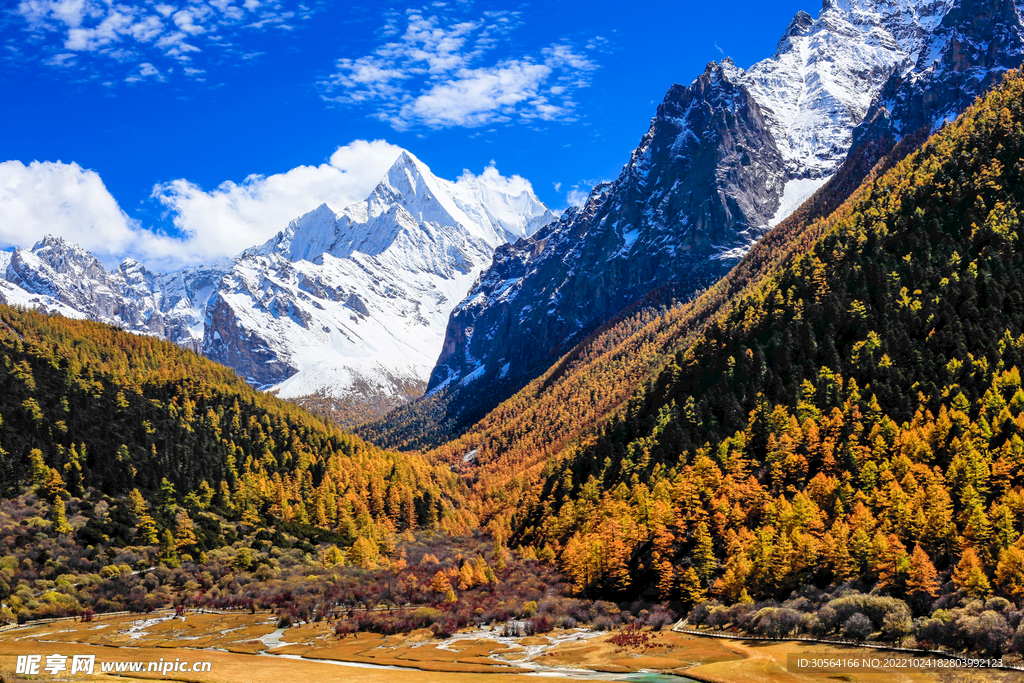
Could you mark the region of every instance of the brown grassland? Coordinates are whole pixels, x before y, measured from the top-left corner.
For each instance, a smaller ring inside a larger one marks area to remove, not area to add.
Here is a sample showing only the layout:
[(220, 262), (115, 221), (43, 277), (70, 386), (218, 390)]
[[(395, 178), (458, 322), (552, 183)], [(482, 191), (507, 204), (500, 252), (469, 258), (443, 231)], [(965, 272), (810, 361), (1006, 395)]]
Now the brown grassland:
[[(527, 671), (515, 665), (527, 659), (545, 669), (576, 669), (583, 675), (604, 672), (608, 681), (642, 672), (672, 674), (710, 683), (829, 681), (899, 682), (912, 683), (1007, 682), (1021, 679), (1020, 673), (987, 671), (839, 673), (790, 673), (786, 671), (787, 654), (797, 652), (820, 656), (830, 653), (859, 654), (873, 651), (803, 643), (727, 640), (697, 637), (669, 631), (651, 632), (642, 644), (616, 645), (614, 632), (572, 638), (572, 632), (559, 630), (548, 635), (520, 638), (513, 643), (495, 641), (483, 633), (479, 639), (464, 633), (456, 640), (438, 641), (426, 628), (401, 637), (362, 633), (339, 639), (327, 623), (296, 625), (285, 630), (278, 641), (268, 637), (276, 631), (276, 619), (269, 614), (188, 614), (182, 620), (166, 612), (147, 624), (137, 617), (117, 617), (90, 623), (66, 621), (0, 633), (0, 681), (24, 679), (14, 673), (17, 654), (95, 654), (99, 661), (153, 661), (180, 657), (184, 660), (211, 661), (210, 673), (117, 674), (119, 681), (162, 679), (208, 683), (256, 683), (298, 680), (406, 683), (437, 681), (442, 672), (447, 683), (499, 683), (517, 678)], [(329, 661), (403, 667), (399, 669), (361, 668), (335, 665)], [(115, 676), (99, 673), (88, 680), (112, 680)]]

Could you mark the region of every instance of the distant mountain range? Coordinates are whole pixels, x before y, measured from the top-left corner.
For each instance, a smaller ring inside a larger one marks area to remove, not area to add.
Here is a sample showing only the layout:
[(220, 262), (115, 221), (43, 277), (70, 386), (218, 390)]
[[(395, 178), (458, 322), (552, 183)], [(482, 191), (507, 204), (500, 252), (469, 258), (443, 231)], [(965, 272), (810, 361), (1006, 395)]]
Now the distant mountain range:
[(410, 153), (403, 152), (368, 198), (337, 213), (325, 204), (297, 219), (265, 244), (248, 249), (233, 260), (167, 274), (154, 274), (136, 261), (126, 260), (109, 273), (91, 253), (58, 237), (46, 237), (32, 248), (0, 253), (0, 302), (39, 308), (71, 317), (88, 318), (171, 340), (235, 369), (252, 384), (290, 398), (319, 395), (334, 398), (356, 397), (383, 410), (421, 392), (439, 353), (449, 312), (465, 295), (500, 244), (528, 236), (556, 217), (529, 191), (512, 194), (480, 177), (467, 176), (454, 183), (439, 178)]

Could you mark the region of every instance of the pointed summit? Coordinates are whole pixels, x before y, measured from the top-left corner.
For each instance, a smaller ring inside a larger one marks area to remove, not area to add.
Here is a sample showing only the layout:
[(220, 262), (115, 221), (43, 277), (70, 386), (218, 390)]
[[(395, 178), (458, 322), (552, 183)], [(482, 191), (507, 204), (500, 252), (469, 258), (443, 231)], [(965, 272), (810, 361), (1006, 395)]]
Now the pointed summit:
[(395, 189), (411, 191), (414, 195), (424, 179), (433, 175), (428, 167), (407, 151), (403, 150), (381, 180), (381, 184), (385, 184)]
[(428, 202), (444, 191), (441, 180), (435, 176), (426, 165), (409, 152), (403, 150), (380, 183), (374, 193), (382, 198), (389, 195), (392, 201), (400, 200), (403, 205), (415, 206), (418, 200), (422, 202)]
[(803, 10), (799, 10), (796, 14), (780, 39), (777, 46), (777, 51), (781, 52), (787, 40), (795, 36), (802, 36), (807, 34), (814, 24), (814, 20), (812, 16)]
[(425, 164), (408, 151), (403, 150), (371, 194), (365, 201), (346, 208), (343, 213), (354, 222), (363, 223), (374, 219), (400, 206), (417, 222), (448, 226), (457, 226), (473, 232), (476, 224), (458, 205), (454, 198), (456, 193), (455, 184), (435, 176)]

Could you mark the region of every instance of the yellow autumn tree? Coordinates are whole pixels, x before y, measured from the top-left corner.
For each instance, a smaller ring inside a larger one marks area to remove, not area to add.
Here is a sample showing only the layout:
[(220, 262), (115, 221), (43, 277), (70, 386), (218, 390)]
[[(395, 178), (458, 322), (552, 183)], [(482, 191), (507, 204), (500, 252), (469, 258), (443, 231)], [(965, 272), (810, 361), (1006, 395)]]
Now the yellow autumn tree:
[(990, 583), (985, 573), (983, 565), (975, 549), (967, 546), (963, 552), (959, 561), (953, 573), (952, 579), (955, 586), (969, 596), (977, 598), (985, 598), (990, 592)]

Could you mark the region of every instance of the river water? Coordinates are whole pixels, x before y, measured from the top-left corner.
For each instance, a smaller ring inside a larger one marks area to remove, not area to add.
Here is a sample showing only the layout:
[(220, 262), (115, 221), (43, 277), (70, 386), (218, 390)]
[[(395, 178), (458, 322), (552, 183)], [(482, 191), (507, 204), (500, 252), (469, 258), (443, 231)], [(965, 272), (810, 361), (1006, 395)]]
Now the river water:
[[(580, 630), (554, 636), (548, 643), (523, 646), (518, 638), (503, 636), (498, 628), (456, 634), (440, 642), (432, 640), (408, 645), (412, 647), (434, 646), (443, 650), (455, 651), (454, 644), (466, 640), (487, 640), (506, 645), (525, 648), (514, 653), (514, 660), (497, 653), (491, 656), (495, 661), (521, 670), (521, 675), (558, 678), (572, 680), (609, 681), (620, 681), (632, 683), (699, 683), (693, 679), (683, 676), (651, 672), (639, 673), (608, 673), (588, 670), (546, 666), (535, 660), (553, 647), (567, 643), (584, 641), (602, 635), (601, 632)], [(298, 655), (274, 654), (263, 652), (260, 656), (278, 657), (360, 668), (392, 670), (423, 671), (413, 667), (342, 661), (330, 659), (320, 659)], [(278, 647), (287, 643), (282, 639), (286, 629), (280, 628), (262, 639), (270, 647)]]

